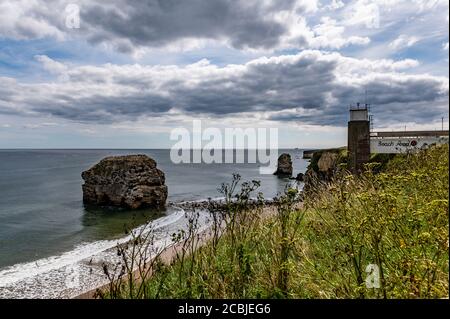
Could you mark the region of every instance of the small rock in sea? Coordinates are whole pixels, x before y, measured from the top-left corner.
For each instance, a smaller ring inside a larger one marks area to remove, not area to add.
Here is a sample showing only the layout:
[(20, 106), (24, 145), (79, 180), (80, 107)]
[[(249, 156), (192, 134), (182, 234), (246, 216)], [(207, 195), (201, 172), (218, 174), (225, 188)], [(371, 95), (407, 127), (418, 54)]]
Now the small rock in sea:
[(88, 205), (109, 206), (121, 207), (135, 209), (145, 207), (161, 208), (165, 206), (168, 192), (165, 182), (165, 176), (163, 172), (157, 168), (156, 162), (151, 158), (145, 155), (129, 155), (127, 156), (114, 156), (105, 158), (88, 170), (82, 173), (82, 177), (85, 182), (82, 186), (83, 192), (83, 202)]
[(284, 153), (279, 156), (278, 161), (277, 169), (274, 175), (282, 176), (286, 176), (288, 177), (292, 176), (293, 169), (292, 164), (292, 162), (290, 154)]
[(304, 180), (304, 174), (302, 173), (298, 173), (295, 179), (298, 181), (303, 182)]

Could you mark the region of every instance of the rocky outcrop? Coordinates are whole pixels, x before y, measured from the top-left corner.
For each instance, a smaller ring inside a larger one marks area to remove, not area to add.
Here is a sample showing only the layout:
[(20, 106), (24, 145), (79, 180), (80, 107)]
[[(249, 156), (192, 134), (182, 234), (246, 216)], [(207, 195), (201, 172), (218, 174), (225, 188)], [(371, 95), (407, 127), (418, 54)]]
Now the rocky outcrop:
[(332, 149), (316, 151), (313, 155), (311, 161), (305, 174), (304, 175), (304, 186), (303, 190), (305, 194), (311, 191), (314, 191), (319, 184), (326, 183), (332, 180), (335, 175), (340, 171), (344, 170), (347, 162), (347, 152), (346, 148), (335, 148), (337, 149)]
[(274, 175), (282, 176), (286, 176), (288, 177), (292, 176), (293, 169), (292, 164), (292, 160), (290, 154), (284, 153), (279, 156), (278, 160), (277, 169)]
[(298, 181), (303, 182), (304, 180), (304, 174), (302, 173), (298, 173), (295, 179)]
[(83, 192), (83, 202), (88, 205), (113, 206), (135, 209), (145, 207), (151, 207), (160, 208), (164, 206), (167, 198), (167, 187), (165, 184), (165, 176), (163, 172), (157, 168), (156, 161), (145, 155), (129, 155), (127, 156), (114, 156), (105, 158), (88, 170), (82, 173), (82, 177), (85, 182), (82, 186)]
[[(207, 199), (209, 200), (194, 201), (178, 202), (174, 202), (168, 203), (168, 205), (177, 208), (181, 208), (185, 210), (192, 211), (210, 211), (210, 212), (230, 209), (229, 204), (225, 200), (219, 199)], [(256, 199), (248, 199), (247, 204), (248, 207), (265, 206), (275, 205), (275, 199), (266, 199), (262, 200)]]
[(323, 152), (320, 158), (317, 163), (319, 171), (323, 173), (328, 173), (335, 169), (336, 167), (337, 160), (339, 156), (339, 154), (338, 153), (330, 152)]

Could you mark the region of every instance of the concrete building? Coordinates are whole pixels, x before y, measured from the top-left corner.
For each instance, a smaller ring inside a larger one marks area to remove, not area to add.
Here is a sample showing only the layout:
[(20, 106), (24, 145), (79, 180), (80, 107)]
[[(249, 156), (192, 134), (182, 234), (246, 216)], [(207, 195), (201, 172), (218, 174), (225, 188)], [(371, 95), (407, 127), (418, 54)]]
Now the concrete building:
[(350, 120), (348, 123), (348, 148), (349, 170), (355, 173), (359, 172), (363, 169), (363, 165), (369, 161), (370, 157), (370, 128), (369, 113), (367, 105), (362, 106), (358, 103), (356, 107), (350, 107)]

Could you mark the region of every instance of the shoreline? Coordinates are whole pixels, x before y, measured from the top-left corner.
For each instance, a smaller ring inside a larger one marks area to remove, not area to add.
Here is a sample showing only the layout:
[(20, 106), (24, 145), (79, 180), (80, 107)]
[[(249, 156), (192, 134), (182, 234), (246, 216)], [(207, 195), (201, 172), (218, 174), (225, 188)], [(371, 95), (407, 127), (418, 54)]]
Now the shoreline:
[[(164, 264), (169, 264), (175, 260), (178, 250), (183, 246), (183, 242), (179, 242), (168, 246), (163, 249), (159, 256)], [(275, 201), (271, 200), (266, 200), (262, 209), (262, 213), (261, 217), (265, 219), (269, 218), (275, 215), (276, 211), (276, 205)], [(76, 296), (70, 299), (95, 299), (96, 294), (98, 290), (103, 290), (108, 288), (109, 284), (110, 283), (106, 283)], [(201, 237), (198, 244), (198, 249), (204, 245), (208, 244), (210, 239), (212, 238), (211, 227), (208, 227), (197, 234)], [(209, 201), (195, 201), (191, 202), (187, 202), (179, 203), (180, 206), (186, 206), (182, 209), (188, 209), (188, 207), (205, 208), (205, 204), (206, 205), (210, 203)], [(134, 275), (139, 283), (139, 273), (138, 269), (133, 271), (133, 277)], [(219, 201), (214, 201), (215, 204), (223, 204), (223, 202)], [(152, 271), (150, 271), (148, 279), (152, 276)], [(298, 205), (303, 205), (300, 201)], [(148, 261), (149, 264), (153, 258)]]
[[(75, 247), (71, 250), (50, 257), (12, 266), (1, 271), (0, 279), (0, 299), (6, 298), (21, 299), (37, 298), (78, 299), (92, 298), (97, 289), (107, 286), (108, 282), (102, 270), (103, 264), (114, 265), (118, 260), (116, 248), (118, 244), (122, 244), (131, 240), (130, 234), (119, 238), (85, 243)], [(187, 226), (186, 214), (193, 211), (200, 213), (201, 233), (207, 243), (211, 227), (208, 210), (209, 205), (222, 210), (223, 198), (216, 197), (207, 199), (175, 202), (168, 202), (166, 207), (173, 209), (172, 213), (150, 222), (156, 234), (154, 245), (155, 249), (161, 252), (161, 258), (169, 263), (175, 255), (175, 250), (179, 248), (178, 243), (172, 243), (170, 235)], [(274, 200), (264, 200), (264, 210), (269, 211), (274, 205)], [(137, 232), (147, 224), (142, 224), (132, 230)], [(252, 199), (249, 204), (256, 203), (256, 199)], [(74, 279), (75, 283), (70, 282)]]
[[(117, 244), (122, 244), (131, 240), (129, 233), (118, 238), (84, 243), (60, 254), (30, 262), (13, 265), (0, 271), (0, 299), (25, 299), (36, 298), (40, 299), (55, 298), (69, 299), (92, 288), (101, 285), (104, 281), (102, 269), (102, 263), (113, 263), (117, 260), (116, 251)], [(154, 230), (159, 236), (155, 241), (155, 247), (167, 246), (168, 239), (165, 234), (171, 232), (173, 228), (182, 222), (185, 211), (180, 209), (173, 213), (150, 222)], [(134, 228), (133, 231), (138, 231), (147, 225), (143, 224)]]

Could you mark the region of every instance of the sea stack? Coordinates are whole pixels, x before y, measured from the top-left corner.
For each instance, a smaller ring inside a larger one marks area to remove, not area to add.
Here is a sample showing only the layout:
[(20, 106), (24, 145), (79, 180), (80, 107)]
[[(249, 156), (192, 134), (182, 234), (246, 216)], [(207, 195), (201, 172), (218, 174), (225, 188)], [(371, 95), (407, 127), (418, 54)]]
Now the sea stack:
[(292, 162), (290, 154), (284, 153), (279, 156), (278, 161), (277, 169), (274, 175), (282, 176), (287, 177), (291, 177), (292, 175), (293, 170), (292, 166)]
[(165, 206), (168, 192), (165, 182), (165, 176), (163, 172), (157, 168), (157, 163), (151, 158), (145, 155), (129, 155), (127, 156), (114, 156), (105, 158), (88, 170), (82, 173), (82, 177), (85, 182), (82, 186), (83, 194), (83, 202), (87, 205), (108, 206), (112, 206), (136, 209), (146, 207), (161, 208)]

